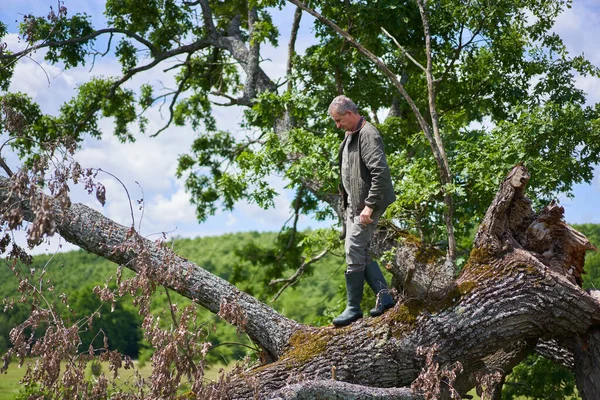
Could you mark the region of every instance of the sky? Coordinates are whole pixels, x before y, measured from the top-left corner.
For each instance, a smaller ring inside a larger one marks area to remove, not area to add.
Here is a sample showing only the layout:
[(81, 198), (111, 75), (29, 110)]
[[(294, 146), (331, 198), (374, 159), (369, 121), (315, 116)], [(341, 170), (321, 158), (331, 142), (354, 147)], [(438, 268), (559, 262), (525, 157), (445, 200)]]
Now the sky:
[[(112, 134), (112, 121), (104, 119), (100, 124), (104, 133), (102, 140), (87, 138), (74, 158), (84, 167), (100, 168), (118, 177), (121, 182), (103, 173), (98, 178), (107, 189), (107, 200), (104, 207), (80, 187), (72, 187), (72, 201), (83, 203), (101, 212), (106, 216), (124, 225), (132, 225), (130, 202), (134, 205), (134, 224), (150, 239), (159, 237), (163, 231), (172, 237), (195, 237), (250, 230), (265, 231), (278, 231), (291, 215), (292, 193), (285, 189), (285, 183), (277, 176), (272, 177), (271, 182), (279, 194), (273, 209), (263, 210), (254, 204), (239, 201), (232, 211), (219, 211), (203, 223), (198, 223), (183, 180), (175, 178), (178, 156), (189, 150), (196, 134), (188, 127), (172, 127), (155, 138), (139, 134), (135, 143), (121, 144)], [(24, 92), (38, 102), (44, 112), (55, 113), (62, 103), (73, 96), (76, 86), (94, 76), (120, 76), (120, 66), (114, 58), (97, 59), (91, 72), (89, 66), (66, 70), (43, 61), (43, 51), (32, 56), (36, 62), (25, 59), (18, 65), (10, 90)], [(596, 0), (575, 0), (571, 8), (560, 15), (553, 29), (563, 38), (571, 54), (583, 54), (596, 65), (600, 66), (600, 3)], [(600, 223), (600, 168), (597, 168), (592, 184), (575, 185), (573, 200), (562, 196), (558, 199), (565, 208), (566, 220), (570, 223)], [(0, 21), (9, 24), (10, 35), (4, 39), (12, 50), (19, 47), (15, 21), (21, 21), (24, 14), (46, 15), (51, 5), (56, 9), (56, 2), (49, 0), (3, 0), (0, 6)], [(265, 61), (261, 64), (269, 76), (283, 76), (285, 71), (286, 49), (294, 9), (289, 6), (274, 14), (274, 23), (280, 27), (279, 49), (268, 46), (264, 47)], [(239, 126), (243, 110), (237, 107), (214, 107), (214, 113), (218, 128), (243, 136), (246, 132)], [(103, 11), (104, 1), (64, 0), (70, 16), (83, 11), (92, 16), (94, 26), (99, 28), (104, 25)], [(162, 71), (169, 66), (165, 64), (128, 83), (126, 87), (134, 88), (146, 82), (174, 87), (173, 77)], [(301, 55), (309, 45), (316, 43), (312, 30), (313, 18), (304, 13), (296, 47)], [(577, 85), (588, 93), (588, 103), (600, 102), (600, 80), (595, 78), (578, 78)], [(53, 237), (35, 249), (33, 253), (40, 253), (70, 250), (76, 248), (58, 237)], [(157, 131), (166, 121), (167, 115), (156, 106), (150, 110), (148, 132)], [(300, 228), (317, 228), (325, 225), (305, 216), (299, 222)], [(18, 167), (18, 160), (9, 154), (4, 154), (13, 170)], [(144, 206), (141, 211), (137, 206), (137, 201), (143, 198)]]

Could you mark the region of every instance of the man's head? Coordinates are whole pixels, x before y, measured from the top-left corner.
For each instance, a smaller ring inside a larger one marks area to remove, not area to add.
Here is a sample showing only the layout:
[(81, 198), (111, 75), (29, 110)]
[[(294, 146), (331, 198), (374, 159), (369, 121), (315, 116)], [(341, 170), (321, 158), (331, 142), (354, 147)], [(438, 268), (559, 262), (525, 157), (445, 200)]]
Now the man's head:
[(328, 109), (328, 111), (336, 124), (336, 127), (347, 131), (351, 131), (355, 130), (361, 117), (358, 113), (357, 107), (353, 101), (346, 96), (340, 95), (333, 99)]

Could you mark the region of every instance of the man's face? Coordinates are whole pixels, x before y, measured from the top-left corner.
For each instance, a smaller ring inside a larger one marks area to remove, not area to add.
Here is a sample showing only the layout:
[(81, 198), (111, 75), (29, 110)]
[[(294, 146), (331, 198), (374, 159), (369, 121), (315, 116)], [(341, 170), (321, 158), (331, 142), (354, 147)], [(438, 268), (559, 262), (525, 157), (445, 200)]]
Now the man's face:
[(336, 124), (337, 129), (343, 129), (346, 131), (350, 131), (354, 130), (355, 126), (355, 122), (352, 113), (349, 111), (343, 114), (339, 114), (336, 110), (332, 110), (331, 114), (330, 114)]

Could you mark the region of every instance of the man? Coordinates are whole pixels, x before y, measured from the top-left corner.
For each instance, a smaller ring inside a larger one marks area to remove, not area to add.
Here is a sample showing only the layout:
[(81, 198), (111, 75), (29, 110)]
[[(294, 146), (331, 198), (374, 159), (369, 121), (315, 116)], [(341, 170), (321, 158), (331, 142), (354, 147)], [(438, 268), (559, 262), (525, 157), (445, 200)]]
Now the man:
[(396, 198), (384, 150), (382, 138), (376, 128), (359, 115), (358, 110), (353, 101), (344, 96), (338, 96), (332, 102), (328, 110), (337, 127), (346, 130), (345, 138), (339, 148), (338, 160), (341, 174), (341, 193), (346, 214), (345, 231), (345, 251), (348, 268), (345, 273), (347, 293), (347, 306), (343, 313), (332, 321), (335, 326), (346, 326), (364, 316), (360, 307), (365, 279), (378, 298), (375, 308), (370, 311), (370, 316), (378, 316), (395, 304), (389, 293), (387, 285), (379, 266), (370, 256), (369, 247), (377, 222), (385, 210)]

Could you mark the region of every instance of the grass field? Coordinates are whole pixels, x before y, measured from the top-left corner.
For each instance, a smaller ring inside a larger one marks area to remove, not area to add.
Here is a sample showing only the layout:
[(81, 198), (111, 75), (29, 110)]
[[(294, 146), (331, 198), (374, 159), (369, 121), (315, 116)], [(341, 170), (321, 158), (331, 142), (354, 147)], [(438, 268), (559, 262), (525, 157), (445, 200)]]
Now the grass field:
[[(18, 362), (13, 361), (8, 368), (7, 373), (0, 375), (0, 400), (13, 400), (21, 388), (20, 381), (24, 376), (26, 369), (25, 365), (21, 368), (18, 367)], [(205, 378), (209, 380), (213, 380), (217, 378), (220, 370), (223, 366), (215, 366), (205, 370)], [(150, 376), (152, 370), (151, 363), (147, 363), (140, 369), (136, 361), (133, 362), (143, 378)], [(131, 378), (133, 374), (133, 370), (127, 370), (121, 369), (119, 374), (120, 380), (124, 382)], [(108, 364), (102, 364), (102, 370), (105, 374), (109, 373), (108, 368)], [(88, 368), (87, 374), (91, 377), (90, 365)]]
[[(19, 381), (22, 379), (25, 373), (25, 367), (19, 369), (17, 362), (12, 362), (6, 374), (0, 375), (0, 400), (13, 400), (18, 393), (20, 389)], [(215, 380), (218, 376), (220, 370), (223, 366), (215, 366), (206, 370), (205, 378), (209, 380)], [(138, 367), (137, 361), (134, 361), (134, 363), (143, 377), (148, 377), (152, 373), (151, 364), (147, 363), (141, 368)], [(134, 373), (130, 370), (120, 370), (120, 380), (125, 381), (130, 378)], [(474, 389), (468, 394), (473, 396), (473, 400), (480, 400)], [(108, 371), (108, 365), (103, 364), (102, 369), (106, 374)], [(527, 397), (520, 397), (516, 400), (527, 400)], [(579, 399), (578, 395), (571, 398), (572, 400)], [(91, 376), (91, 373), (88, 365), (88, 375)]]

